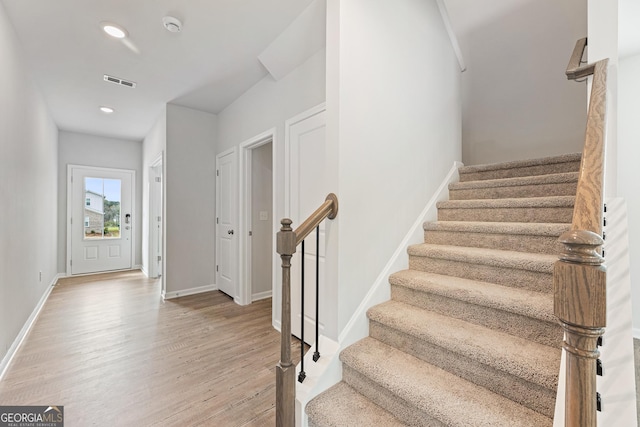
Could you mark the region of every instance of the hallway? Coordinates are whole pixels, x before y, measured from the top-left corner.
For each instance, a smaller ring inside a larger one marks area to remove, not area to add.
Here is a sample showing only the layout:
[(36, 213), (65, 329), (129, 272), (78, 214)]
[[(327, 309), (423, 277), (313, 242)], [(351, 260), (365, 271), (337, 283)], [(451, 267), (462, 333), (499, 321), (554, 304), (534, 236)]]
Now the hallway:
[(0, 405), (64, 405), (66, 426), (124, 426), (171, 425), (260, 426), (274, 424), (275, 383), (274, 368), (279, 359), (280, 337), (271, 325), (271, 299), (263, 300), (244, 307), (236, 305), (230, 298), (217, 291), (162, 302), (158, 281), (146, 278), (138, 271), (61, 279), (52, 292), (39, 317), (13, 361), (0, 385)]

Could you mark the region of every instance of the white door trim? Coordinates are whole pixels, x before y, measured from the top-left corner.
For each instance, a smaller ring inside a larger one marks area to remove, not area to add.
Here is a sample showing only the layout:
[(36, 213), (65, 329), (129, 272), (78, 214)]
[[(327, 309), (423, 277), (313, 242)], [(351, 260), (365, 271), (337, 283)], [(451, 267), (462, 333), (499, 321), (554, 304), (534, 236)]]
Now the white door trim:
[(131, 269), (135, 269), (135, 262), (136, 242), (135, 240), (136, 228), (139, 224), (135, 210), (136, 170), (88, 166), (87, 165), (67, 164), (67, 171), (66, 185), (67, 185), (66, 230), (67, 238), (65, 268), (65, 276), (71, 276), (71, 268), (70, 261), (72, 258), (72, 236), (71, 221), (73, 208), (72, 203), (72, 187), (71, 178), (74, 168), (91, 169), (97, 171), (105, 171), (130, 173), (132, 177), (131, 199), (132, 197), (131, 213), (133, 220), (131, 238)]
[(284, 159), (285, 170), (284, 173), (284, 193), (285, 217), (290, 218), (291, 214), (291, 151), (290, 133), (292, 127), (298, 123), (310, 118), (325, 111), (326, 109), (326, 103), (322, 103), (305, 111), (285, 121)]
[[(272, 128), (245, 141), (240, 144), (239, 186), (240, 190), (239, 224), (238, 226), (240, 239), (239, 240), (239, 274), (238, 278), (239, 288), (238, 300), (241, 305), (247, 305), (252, 303), (251, 268), (251, 240), (248, 235), (251, 225), (251, 150), (252, 150), (272, 141), (273, 176), (272, 183), (272, 217), (274, 226), (273, 235), (278, 231), (276, 216), (276, 181), (275, 177), (276, 171), (276, 128)], [(276, 240), (274, 237), (272, 252), (272, 296), (275, 297), (277, 259), (276, 252)], [(272, 302), (272, 307), (276, 306)]]

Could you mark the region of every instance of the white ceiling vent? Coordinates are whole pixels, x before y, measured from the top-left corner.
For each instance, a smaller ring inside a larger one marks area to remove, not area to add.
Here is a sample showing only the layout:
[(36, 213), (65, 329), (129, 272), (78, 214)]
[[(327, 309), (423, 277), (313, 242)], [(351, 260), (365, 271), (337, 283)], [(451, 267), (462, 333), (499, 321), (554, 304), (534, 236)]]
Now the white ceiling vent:
[(136, 83), (122, 79), (112, 76), (106, 75), (105, 73), (104, 77), (104, 81), (111, 82), (120, 85), (132, 88), (136, 88)]

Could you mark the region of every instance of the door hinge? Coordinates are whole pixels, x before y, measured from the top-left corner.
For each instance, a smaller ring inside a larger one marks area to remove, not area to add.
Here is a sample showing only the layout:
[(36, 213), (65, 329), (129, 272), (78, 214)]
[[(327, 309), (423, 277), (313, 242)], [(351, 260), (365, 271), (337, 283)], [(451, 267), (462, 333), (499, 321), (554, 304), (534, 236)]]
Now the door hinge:
[(161, 216), (158, 216), (157, 219), (158, 222), (161, 222)]
[(249, 231), (249, 236), (252, 236), (252, 231)]
[(162, 258), (159, 254), (159, 256), (157, 256), (157, 260), (159, 263), (162, 259)]
[(70, 224), (73, 224), (73, 219), (71, 216), (70, 220)]
[(216, 170), (216, 176), (219, 176), (219, 170)]
[(161, 177), (155, 177), (155, 182), (160, 183), (161, 181)]
[(220, 271), (219, 270), (219, 266), (217, 264), (216, 266), (216, 272)]
[(70, 266), (72, 266), (72, 260), (70, 260)]
[(216, 224), (219, 224), (219, 219), (220, 218), (216, 217)]

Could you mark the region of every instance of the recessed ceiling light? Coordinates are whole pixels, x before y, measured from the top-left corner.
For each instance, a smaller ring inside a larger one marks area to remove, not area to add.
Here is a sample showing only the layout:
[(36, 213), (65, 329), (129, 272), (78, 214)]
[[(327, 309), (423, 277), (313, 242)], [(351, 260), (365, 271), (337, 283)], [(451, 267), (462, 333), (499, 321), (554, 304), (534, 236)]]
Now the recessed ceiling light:
[(110, 107), (105, 106), (101, 106), (100, 109), (103, 113), (110, 114), (114, 112), (114, 109)]
[(182, 28), (182, 24), (180, 20), (172, 16), (166, 16), (162, 18), (162, 20), (163, 24), (166, 29), (171, 32), (174, 33), (180, 32)]
[(100, 25), (104, 32), (111, 36), (115, 38), (121, 39), (127, 37), (127, 31), (122, 27), (116, 24), (109, 22), (102, 22)]

